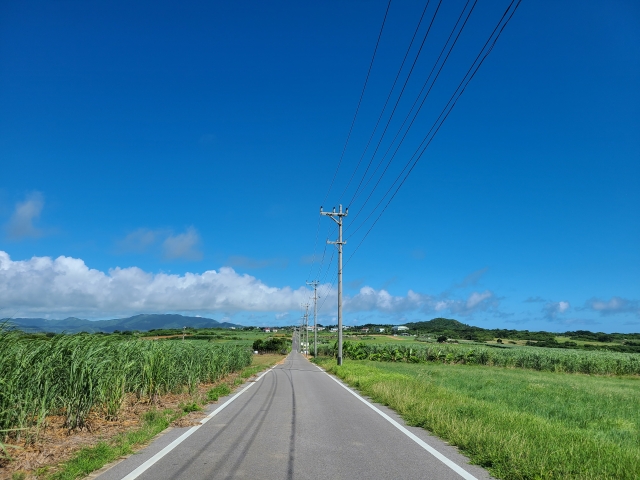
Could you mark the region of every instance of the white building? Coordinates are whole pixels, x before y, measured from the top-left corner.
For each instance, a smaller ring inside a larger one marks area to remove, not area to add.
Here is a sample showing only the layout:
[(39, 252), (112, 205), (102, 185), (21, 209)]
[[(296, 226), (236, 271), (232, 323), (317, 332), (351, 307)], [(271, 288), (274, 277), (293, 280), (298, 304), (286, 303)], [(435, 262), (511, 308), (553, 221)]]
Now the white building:
[(392, 331), (398, 332), (403, 331), (408, 331), (409, 329), (409, 327), (405, 326), (393, 326), (392, 329)]

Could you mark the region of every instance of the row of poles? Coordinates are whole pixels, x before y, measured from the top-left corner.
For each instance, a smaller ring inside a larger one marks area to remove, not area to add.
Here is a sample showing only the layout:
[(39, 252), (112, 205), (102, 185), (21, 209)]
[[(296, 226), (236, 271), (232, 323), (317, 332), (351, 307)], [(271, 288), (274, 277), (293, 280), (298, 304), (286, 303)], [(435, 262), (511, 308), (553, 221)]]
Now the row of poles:
[[(326, 240), (328, 244), (336, 245), (338, 252), (338, 297), (337, 301), (338, 319), (338, 347), (337, 364), (342, 366), (342, 361), (343, 341), (342, 336), (343, 332), (342, 311), (342, 270), (343, 260), (342, 262), (343, 247), (346, 243), (342, 238), (342, 234), (343, 218), (348, 215), (348, 208), (343, 212), (341, 204), (336, 212), (335, 206), (331, 212), (325, 212), (320, 206), (320, 215), (328, 216), (337, 224), (338, 230), (338, 237), (337, 241), (332, 241)], [(317, 357), (317, 303), (318, 297), (317, 292), (317, 288), (320, 282), (317, 280), (306, 283), (314, 288), (314, 310), (313, 314), (314, 324), (314, 357)], [(301, 305), (305, 308), (305, 313), (303, 316), (303, 323), (306, 333), (306, 342), (307, 354), (309, 346), (308, 331), (308, 311), (310, 304)], [(300, 335), (300, 343), (302, 343), (302, 335)]]

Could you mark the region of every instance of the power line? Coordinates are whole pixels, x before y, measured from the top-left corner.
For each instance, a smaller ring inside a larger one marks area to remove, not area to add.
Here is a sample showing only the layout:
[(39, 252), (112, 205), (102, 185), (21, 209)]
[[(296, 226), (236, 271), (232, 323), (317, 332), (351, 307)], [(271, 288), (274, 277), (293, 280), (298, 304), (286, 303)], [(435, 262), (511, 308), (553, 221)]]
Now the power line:
[(439, 0), (438, 5), (431, 20), (430, 24), (424, 36), (421, 44), (402, 88), (387, 122), (374, 151), (356, 191), (348, 205), (351, 205), (358, 192), (363, 181), (367, 174), (372, 162), (376, 155), (393, 117), (410, 79), (421, 53), (432, 27), (443, 0)]
[(367, 74), (359, 100), (348, 134), (346, 141), (344, 146), (337, 166), (332, 179), (328, 190), (323, 201), (324, 204), (332, 188), (343, 159), (359, 111), (369, 78), (376, 55), (382, 34), (389, 10), (391, 4), (391, 0), (389, 0), (387, 6), (376, 44)]
[[(414, 157), (413, 164), (400, 183), (380, 213), (355, 249), (347, 260), (345, 266), (350, 260), (360, 247), (405, 182), (439, 130), (453, 109), (469, 83), (473, 78), (486, 58), (491, 52), (500, 36), (520, 5), (521, 0), (517, 0), (515, 7), (511, 9), (516, 0), (512, 0), (503, 15), (486, 42), (467, 73), (433, 125), (416, 151), (392, 185), (383, 198), (384, 199), (391, 189), (402, 175), (411, 162)], [(498, 33), (491, 43), (491, 40), (497, 30)], [(482, 56), (482, 54), (490, 43), (491, 45)], [(428, 138), (433, 130), (433, 134), (428, 140)], [(503, 21), (508, 14), (507, 21)], [(421, 152), (416, 157), (417, 151)], [(482, 57), (478, 63), (479, 57)], [(426, 140), (427, 142), (423, 147)]]
[[(316, 253), (318, 239), (320, 226), (320, 220), (318, 219), (317, 227), (316, 232), (313, 253), (309, 272), (307, 276), (307, 281), (310, 277), (311, 279), (311, 274), (316, 261), (315, 257)], [(325, 246), (325, 251), (326, 249), (326, 244)]]
[[(323, 295), (323, 300), (319, 308), (321, 310), (329, 295), (333, 290), (333, 286), (337, 278), (337, 273), (336, 276), (335, 276), (330, 284), (329, 288), (325, 288), (325, 291)], [(348, 261), (344, 264), (348, 263)]]
[[(374, 193), (399, 150), (422, 108), (459, 38), (478, 1), (474, 0), (472, 7), (468, 12), (464, 22), (450, 47), (448, 52), (429, 88), (423, 98), (420, 104), (400, 141), (391, 157), (388, 161), (383, 171), (361, 207), (356, 214), (351, 225), (353, 225), (355, 221), (362, 212)], [(412, 106), (399, 129), (394, 138), (369, 179), (365, 184), (365, 188), (374, 177), (377, 171), (392, 147), (410, 116), (417, 103), (421, 97), (441, 59), (467, 8), (470, 0), (467, 1), (439, 55)], [(353, 202), (357, 196), (357, 191), (352, 200)], [(356, 231), (363, 225), (361, 224)]]
[(351, 176), (340, 197), (340, 199), (343, 197), (351, 183), (362, 161), (379, 125), (396, 85), (412, 47), (430, 2), (430, 0), (427, 1), (413, 35), (402, 62), (399, 68), (394, 81), (387, 97), (384, 105), (365, 148)]
[[(345, 263), (347, 265), (359, 249), (406, 181), (419, 161), (422, 157), (464, 92), (466, 88), (477, 72), (487, 57), (491, 52), (500, 36), (520, 5), (521, 0), (512, 0), (482, 48), (453, 93), (427, 133), (394, 181), (378, 203), (363, 222), (359, 225), (349, 238), (351, 238), (371, 217), (392, 191), (398, 182), (400, 181), (395, 190), (358, 244)], [(425, 101), (438, 78), (466, 24), (478, 0), (475, 0), (465, 19), (442, 63), (426, 94), (422, 99), (420, 104), (388, 163), (363, 205), (363, 208), (367, 204), (373, 193), (377, 188), (382, 178), (385, 174), (391, 161), (394, 159), (408, 132), (411, 128)], [(442, 56), (446, 50), (449, 43), (456, 31), (457, 27), (469, 4), (470, 0), (467, 1), (451, 33), (422, 88), (399, 130), (378, 165), (365, 184), (364, 189), (375, 176), (376, 172), (382, 163), (398, 137), (425, 89)], [(324, 284), (324, 289), (323, 300), (319, 308), (322, 309), (332, 290), (338, 273), (328, 286)], [(334, 257), (333, 253), (323, 277), (323, 283), (330, 270)], [(382, 112), (384, 111), (396, 83), (395, 81)], [(360, 188), (360, 184), (353, 197), (352, 202), (356, 198)], [(364, 88), (356, 113), (356, 117), (360, 106), (364, 92)], [(319, 268), (319, 273), (324, 262), (325, 255), (323, 251), (323, 258)], [(350, 183), (358, 169), (360, 161), (349, 182)], [(379, 118), (370, 141), (374, 134), (381, 117)], [(359, 184), (366, 178), (366, 170)], [(330, 191), (336, 176), (337, 170), (329, 190)], [(341, 319), (341, 313), (339, 307), (339, 324)], [(369, 163), (371, 164), (375, 156), (375, 152)], [(372, 63), (367, 76), (368, 81)], [(381, 141), (386, 132), (386, 128), (380, 140)], [(379, 45), (376, 43), (376, 52)], [(352, 129), (355, 121), (355, 116), (352, 125)], [(351, 129), (347, 141), (351, 134)], [(342, 156), (338, 167), (342, 161)], [(385, 13), (385, 22), (386, 18), (387, 13)], [(339, 274), (341, 269), (339, 266)]]
[[(318, 277), (324, 263), (327, 247), (326, 241), (325, 243), (321, 259), (319, 265), (315, 258), (315, 247), (314, 250), (314, 255), (312, 263), (309, 274), (307, 279), (312, 278), (311, 272), (313, 271), (313, 267), (317, 264), (317, 273), (312, 277)], [(329, 239), (329, 237), (334, 234), (331, 230), (332, 226), (327, 227), (327, 232), (325, 240)], [(318, 223), (318, 231), (319, 229), (320, 223)], [(318, 237), (316, 235), (316, 243)], [(333, 226), (334, 230), (335, 232), (335, 226)]]
[[(354, 125), (358, 115), (359, 111), (368, 82), (384, 28), (392, 0), (389, 0), (385, 12), (374, 50), (359, 100), (342, 152), (337, 166), (323, 202), (324, 204), (332, 188), (339, 170), (351, 136)], [(313, 267), (315, 263), (315, 255), (317, 244), (318, 233), (316, 233), (316, 239), (314, 243), (314, 257), (310, 269), (309, 274), (307, 278), (310, 278)], [(318, 223), (317, 230), (319, 231), (320, 220), (318, 217)], [(326, 243), (325, 245), (325, 252), (326, 250)]]

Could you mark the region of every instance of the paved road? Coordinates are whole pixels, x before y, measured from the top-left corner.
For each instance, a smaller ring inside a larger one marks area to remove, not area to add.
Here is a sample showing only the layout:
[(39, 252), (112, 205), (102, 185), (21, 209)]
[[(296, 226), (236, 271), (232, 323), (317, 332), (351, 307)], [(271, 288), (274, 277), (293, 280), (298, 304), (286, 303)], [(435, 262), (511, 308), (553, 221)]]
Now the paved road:
[[(444, 480), (466, 478), (490, 479), (489, 474), (479, 467), (468, 465), (467, 460), (455, 450), (421, 429), (406, 427), (408, 431), (464, 469), (461, 475), (434, 456), (324, 372), (294, 351), (287, 358), (285, 362), (265, 374), (238, 397), (147, 469), (137, 468), (188, 431), (188, 428), (171, 430), (140, 453), (130, 457), (98, 476), (100, 480), (130, 479), (137, 478), (141, 480), (250, 478), (255, 479), (433, 479)], [(392, 411), (378, 405), (379, 409), (394, 420), (404, 424)], [(220, 408), (227, 399), (211, 407), (212, 412)]]

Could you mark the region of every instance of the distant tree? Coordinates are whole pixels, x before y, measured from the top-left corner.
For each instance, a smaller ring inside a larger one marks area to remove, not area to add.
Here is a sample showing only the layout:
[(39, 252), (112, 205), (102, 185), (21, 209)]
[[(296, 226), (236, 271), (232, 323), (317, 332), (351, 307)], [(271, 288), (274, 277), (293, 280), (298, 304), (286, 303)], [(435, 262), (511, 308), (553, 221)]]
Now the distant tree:
[(503, 342), (501, 338), (497, 338), (496, 342), (502, 344)]
[(443, 343), (447, 341), (447, 337), (443, 335), (437, 337), (437, 342), (439, 343)]

